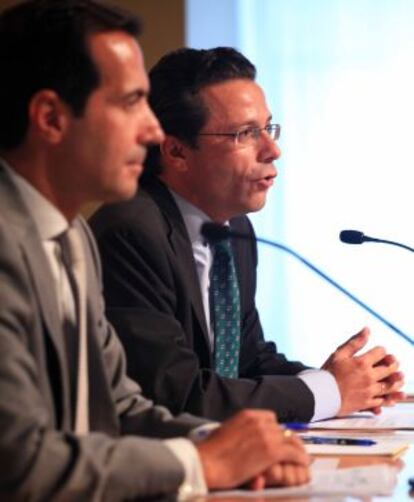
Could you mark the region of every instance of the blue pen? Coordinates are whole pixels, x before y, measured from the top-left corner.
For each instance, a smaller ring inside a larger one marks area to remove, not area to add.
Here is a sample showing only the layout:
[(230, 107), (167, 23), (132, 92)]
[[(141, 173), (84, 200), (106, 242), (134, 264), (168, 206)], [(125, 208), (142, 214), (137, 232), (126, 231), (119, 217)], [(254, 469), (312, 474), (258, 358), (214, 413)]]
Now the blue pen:
[(357, 446), (371, 446), (376, 444), (376, 441), (368, 439), (360, 439), (333, 437), (308, 436), (301, 436), (302, 440), (306, 443), (311, 444), (321, 444), (334, 445)]
[(305, 422), (289, 422), (282, 424), (286, 429), (288, 429), (296, 431), (304, 431), (308, 430), (309, 426), (309, 424)]

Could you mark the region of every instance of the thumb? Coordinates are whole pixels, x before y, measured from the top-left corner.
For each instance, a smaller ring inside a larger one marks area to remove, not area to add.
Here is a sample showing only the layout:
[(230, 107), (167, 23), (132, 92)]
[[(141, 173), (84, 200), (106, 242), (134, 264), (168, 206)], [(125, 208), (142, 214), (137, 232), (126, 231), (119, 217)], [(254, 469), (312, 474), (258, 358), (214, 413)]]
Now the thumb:
[(349, 339), (343, 344), (338, 347), (336, 351), (336, 357), (341, 359), (351, 357), (354, 355), (366, 345), (370, 334), (369, 328), (365, 327), (359, 332), (353, 336)]

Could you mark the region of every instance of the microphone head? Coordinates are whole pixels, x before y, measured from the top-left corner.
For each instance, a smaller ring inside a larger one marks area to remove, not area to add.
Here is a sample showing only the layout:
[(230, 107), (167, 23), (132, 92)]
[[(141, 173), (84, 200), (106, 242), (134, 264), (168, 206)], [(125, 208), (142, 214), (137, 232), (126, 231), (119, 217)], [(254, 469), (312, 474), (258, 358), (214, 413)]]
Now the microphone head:
[(343, 230), (342, 232), (341, 230), (339, 237), (342, 242), (350, 244), (362, 244), (365, 240), (365, 238), (364, 233), (354, 230)]
[(210, 222), (205, 222), (201, 227), (200, 231), (202, 236), (211, 244), (215, 244), (230, 237), (230, 230), (228, 226)]

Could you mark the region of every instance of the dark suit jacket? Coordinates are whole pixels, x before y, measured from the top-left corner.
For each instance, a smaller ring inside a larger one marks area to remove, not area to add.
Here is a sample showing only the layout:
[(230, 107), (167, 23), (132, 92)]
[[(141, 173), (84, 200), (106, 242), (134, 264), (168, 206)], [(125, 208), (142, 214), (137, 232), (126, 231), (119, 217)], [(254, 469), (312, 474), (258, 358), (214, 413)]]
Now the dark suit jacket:
[[(256, 244), (243, 240), (233, 242), (241, 295), (242, 327), (239, 371), (240, 379), (222, 378), (215, 373), (192, 248), (182, 217), (170, 193), (160, 181), (153, 179), (146, 182), (131, 201), (101, 208), (92, 218), (90, 222), (101, 252), (108, 317), (115, 326), (126, 349), (129, 375), (140, 382), (145, 392), (158, 403), (166, 405), (175, 412), (186, 410), (214, 419), (222, 419), (245, 407), (264, 408), (276, 411), (280, 421), (308, 420), (313, 416), (314, 398), (308, 387), (295, 375), (305, 367), (301, 364), (287, 361), (283, 355), (278, 353), (274, 344), (265, 342), (255, 304), (256, 272)], [(231, 225), (238, 230), (254, 234), (247, 216), (231, 220)]]
[[(93, 239), (85, 223), (80, 218), (75, 222), (83, 240), (87, 264), (87, 311), (89, 382), (89, 406), (91, 433), (84, 436), (74, 436), (71, 423), (74, 412), (71, 408), (69, 371), (52, 274), (39, 235), (29, 212), (6, 171), (0, 166), (0, 500), (115, 501), (176, 491), (183, 477), (183, 470), (176, 458), (161, 441), (149, 438), (184, 435), (201, 421), (192, 417), (173, 419), (166, 409), (154, 406), (141, 393), (137, 384), (126, 377), (124, 353), (113, 329), (106, 320), (101, 292), (99, 261)], [(125, 436), (122, 440), (118, 437), (127, 433), (149, 437)]]

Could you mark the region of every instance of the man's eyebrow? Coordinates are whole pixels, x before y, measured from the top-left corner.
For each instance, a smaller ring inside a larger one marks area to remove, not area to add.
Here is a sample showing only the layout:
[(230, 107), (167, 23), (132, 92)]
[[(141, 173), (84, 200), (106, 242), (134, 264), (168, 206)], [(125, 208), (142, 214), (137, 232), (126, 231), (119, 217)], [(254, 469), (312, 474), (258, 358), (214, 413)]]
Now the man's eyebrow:
[(139, 99), (148, 97), (149, 91), (145, 89), (139, 88), (140, 89), (135, 89), (131, 91), (125, 93), (122, 97), (123, 100)]
[[(247, 120), (245, 123), (241, 124), (236, 124), (229, 126), (234, 128), (236, 128), (234, 129), (245, 127), (261, 127), (261, 126), (257, 121), (256, 119), (252, 120)], [(266, 120), (265, 124), (267, 125), (271, 123), (273, 117), (271, 113)]]

